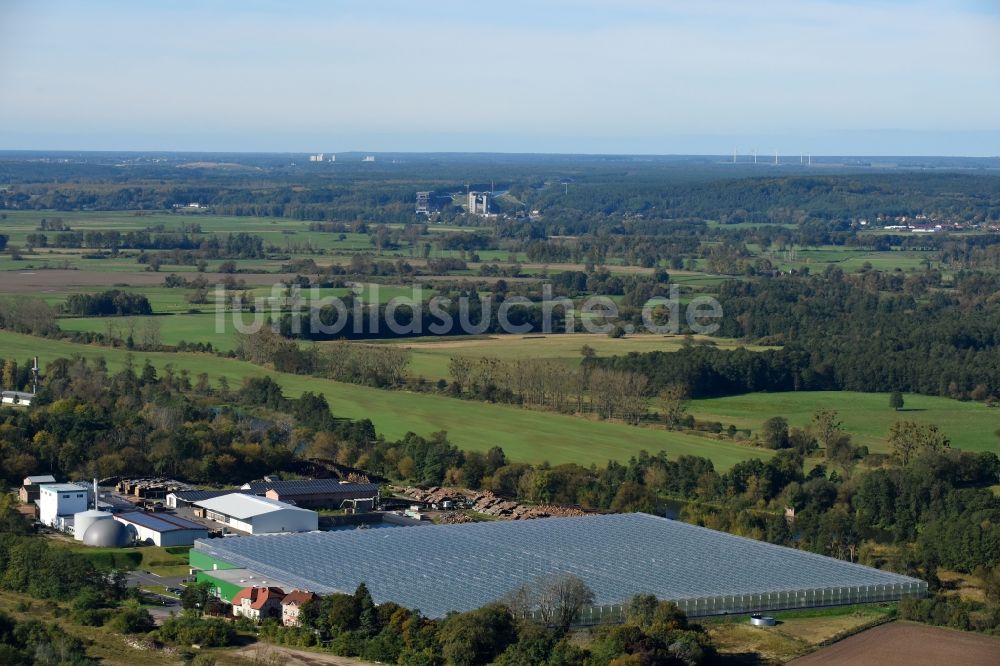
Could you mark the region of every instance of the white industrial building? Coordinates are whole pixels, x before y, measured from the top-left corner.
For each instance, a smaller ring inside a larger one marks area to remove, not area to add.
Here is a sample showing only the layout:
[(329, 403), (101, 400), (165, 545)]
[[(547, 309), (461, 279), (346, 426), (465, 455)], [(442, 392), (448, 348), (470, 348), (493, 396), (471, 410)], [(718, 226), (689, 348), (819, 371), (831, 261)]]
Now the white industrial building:
[(192, 545), (195, 539), (208, 538), (208, 529), (199, 524), (173, 515), (140, 511), (115, 514), (114, 519), (122, 523), (135, 532), (135, 540), (141, 543), (151, 544), (157, 546), (171, 546)]
[(489, 215), (490, 209), (490, 192), (478, 192), (470, 191), (468, 194), (468, 213), (471, 214), (483, 216)]
[(202, 510), (205, 517), (228, 526), (235, 530), (251, 534), (313, 531), (318, 529), (318, 516), (316, 512), (271, 499), (242, 493), (233, 493), (196, 502), (194, 506)]
[(50, 483), (39, 486), (39, 519), (42, 524), (60, 529), (66, 529), (68, 524), (72, 524), (73, 515), (86, 511), (89, 507), (88, 503), (89, 495), (87, 488), (71, 483)]

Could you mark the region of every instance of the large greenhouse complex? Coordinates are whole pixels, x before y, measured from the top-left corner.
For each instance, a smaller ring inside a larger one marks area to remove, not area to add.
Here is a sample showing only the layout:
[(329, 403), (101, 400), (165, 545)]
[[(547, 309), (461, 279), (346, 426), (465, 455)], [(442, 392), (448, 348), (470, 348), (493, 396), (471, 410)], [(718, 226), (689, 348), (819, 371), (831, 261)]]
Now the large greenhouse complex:
[(688, 615), (697, 616), (888, 601), (927, 594), (924, 581), (806, 552), (761, 542), (642, 513), (520, 521), (504, 521), (423, 527), (281, 534), (196, 541), (190, 560), (200, 579), (212, 581), (219, 596), (230, 598), (242, 586), (267, 582), (319, 593), (351, 592), (364, 581), (378, 604), (390, 600), (433, 617), (476, 608), (499, 599), (515, 588), (544, 575), (572, 574), (582, 579), (594, 593), (595, 605), (583, 612), (582, 623), (614, 620), (633, 596), (642, 592), (677, 603)]

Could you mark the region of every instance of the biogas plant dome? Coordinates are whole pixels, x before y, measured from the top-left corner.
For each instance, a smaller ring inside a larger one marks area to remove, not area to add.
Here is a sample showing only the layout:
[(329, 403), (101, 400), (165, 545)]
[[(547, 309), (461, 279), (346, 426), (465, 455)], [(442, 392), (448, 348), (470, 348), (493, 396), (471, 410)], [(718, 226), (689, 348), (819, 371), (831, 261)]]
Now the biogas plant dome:
[(83, 537), (83, 543), (88, 546), (111, 548), (118, 548), (128, 546), (133, 541), (133, 536), (124, 524), (115, 520), (99, 520), (88, 527)]

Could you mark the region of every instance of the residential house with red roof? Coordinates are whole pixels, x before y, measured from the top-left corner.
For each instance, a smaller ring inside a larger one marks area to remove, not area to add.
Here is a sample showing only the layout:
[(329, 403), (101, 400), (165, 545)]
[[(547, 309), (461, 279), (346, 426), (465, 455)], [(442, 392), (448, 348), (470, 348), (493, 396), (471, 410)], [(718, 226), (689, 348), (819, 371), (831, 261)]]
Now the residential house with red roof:
[(308, 602), (317, 600), (318, 596), (311, 592), (299, 590), (293, 590), (285, 596), (281, 603), (282, 617), (282, 624), (285, 626), (300, 626), (300, 614), (302, 606)]
[(232, 599), (234, 616), (243, 616), (256, 621), (280, 617), (282, 613), (282, 607), (281, 603), (285, 596), (284, 592), (281, 588), (273, 587), (260, 587), (252, 586), (240, 590)]

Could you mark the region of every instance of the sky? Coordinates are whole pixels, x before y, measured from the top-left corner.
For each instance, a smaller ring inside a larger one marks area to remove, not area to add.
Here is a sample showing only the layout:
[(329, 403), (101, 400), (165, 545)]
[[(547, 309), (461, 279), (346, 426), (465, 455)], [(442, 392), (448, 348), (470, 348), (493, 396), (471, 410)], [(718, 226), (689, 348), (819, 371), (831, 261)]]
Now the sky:
[(169, 2), (0, 0), (0, 149), (272, 152), (421, 151), (654, 154), (809, 153), (816, 155), (1000, 155), (1000, 0), (507, 0), (499, 3), (440, 0), (273, 1), (255, 0)]

